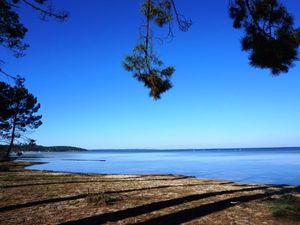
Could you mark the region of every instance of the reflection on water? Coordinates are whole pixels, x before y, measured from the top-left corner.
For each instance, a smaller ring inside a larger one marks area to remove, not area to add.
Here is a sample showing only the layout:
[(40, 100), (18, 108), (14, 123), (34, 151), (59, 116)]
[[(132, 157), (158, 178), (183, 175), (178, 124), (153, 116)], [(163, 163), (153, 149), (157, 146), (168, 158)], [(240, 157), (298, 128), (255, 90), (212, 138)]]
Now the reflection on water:
[(213, 178), (240, 182), (270, 184), (283, 184), (300, 185), (300, 148), (286, 149), (246, 149), (238, 150), (234, 149), (206, 150), (116, 150), (102, 150), (82, 152), (46, 152), (42, 153), (36, 152), (29, 152), (24, 154), (21, 159), (29, 161), (47, 162), (47, 164), (32, 165), (28, 168), (32, 169), (87, 173), (122, 174), (176, 174), (194, 176), (202, 178)]

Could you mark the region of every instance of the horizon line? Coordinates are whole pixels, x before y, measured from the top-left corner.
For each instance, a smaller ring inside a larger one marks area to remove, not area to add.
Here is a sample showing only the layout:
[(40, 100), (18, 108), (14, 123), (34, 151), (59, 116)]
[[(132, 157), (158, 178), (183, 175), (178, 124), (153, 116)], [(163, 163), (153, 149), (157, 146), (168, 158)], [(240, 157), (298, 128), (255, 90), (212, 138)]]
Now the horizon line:
[[(233, 147), (215, 148), (106, 148), (94, 149), (82, 148), (89, 151), (102, 150), (230, 150), (237, 149), (235, 150), (250, 149), (279, 149), (296, 148), (300, 148), (300, 146), (288, 146), (284, 147), (280, 146), (282, 147), (243, 147), (241, 148), (237, 147)], [(55, 147), (54, 145), (53, 147)]]

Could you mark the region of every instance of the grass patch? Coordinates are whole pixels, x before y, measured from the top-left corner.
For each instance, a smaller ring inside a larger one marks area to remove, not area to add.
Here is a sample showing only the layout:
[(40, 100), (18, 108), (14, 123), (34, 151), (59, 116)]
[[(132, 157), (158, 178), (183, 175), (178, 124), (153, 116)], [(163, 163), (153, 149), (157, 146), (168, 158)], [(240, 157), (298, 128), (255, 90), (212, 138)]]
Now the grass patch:
[(289, 194), (287, 195), (281, 196), (280, 198), (274, 201), (271, 207), (271, 211), (274, 217), (285, 218), (296, 220), (300, 220), (300, 197), (295, 196), (293, 195)]
[(96, 193), (89, 193), (87, 197), (86, 196), (86, 200), (88, 204), (99, 205), (112, 205), (118, 202), (123, 200), (123, 197), (119, 195), (114, 194)]

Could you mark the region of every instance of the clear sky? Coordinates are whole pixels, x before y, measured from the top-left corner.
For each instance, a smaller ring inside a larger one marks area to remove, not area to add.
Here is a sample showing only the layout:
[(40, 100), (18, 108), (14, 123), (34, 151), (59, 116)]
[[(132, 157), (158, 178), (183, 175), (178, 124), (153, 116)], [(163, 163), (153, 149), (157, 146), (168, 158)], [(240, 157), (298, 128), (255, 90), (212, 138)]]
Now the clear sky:
[[(162, 100), (154, 101), (148, 95), (148, 90), (121, 67), (125, 55), (130, 52), (138, 40), (138, 28), (143, 21), (139, 11), (141, 0), (102, 0), (98, 1), (86, 0), (55, 0), (56, 6), (70, 11), (70, 17), (65, 23), (59, 23), (50, 19), (46, 22), (41, 21), (35, 11), (22, 9), (22, 21), (29, 29), (26, 40), (31, 46), (26, 52), (26, 56), (16, 60), (8, 50), (1, 49), (1, 58), (6, 58), (5, 70), (12, 74), (23, 74), (27, 79), (26, 85), (38, 99), (42, 106), (40, 111), (43, 116), (43, 125), (31, 135), (41, 145), (72, 145), (91, 149), (114, 148), (195, 148), (300, 146), (300, 65), (298, 61), (288, 74), (272, 77), (269, 71), (251, 68), (248, 64), (247, 53), (241, 51), (240, 43), (241, 31), (234, 30), (227, 11), (228, 1), (212, 0), (207, 1), (193, 0), (177, 0), (178, 10), (195, 22), (188, 33), (176, 32), (176, 38), (170, 43), (158, 46), (158, 54), (167, 65), (175, 65), (176, 71), (172, 80), (174, 87), (162, 96)], [(296, 24), (300, 25), (300, 4), (294, 0), (283, 0), (296, 17)]]

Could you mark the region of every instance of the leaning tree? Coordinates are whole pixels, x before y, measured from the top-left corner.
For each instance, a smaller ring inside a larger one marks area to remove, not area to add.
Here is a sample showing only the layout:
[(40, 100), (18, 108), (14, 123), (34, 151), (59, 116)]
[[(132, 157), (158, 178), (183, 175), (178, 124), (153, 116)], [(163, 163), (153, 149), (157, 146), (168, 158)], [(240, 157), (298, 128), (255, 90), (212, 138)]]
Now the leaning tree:
[(15, 86), (11, 86), (4, 83), (5, 82), (0, 82), (0, 87), (3, 89), (0, 89), (0, 100), (5, 103), (5, 107), (1, 107), (0, 118), (1, 133), (2, 137), (9, 141), (9, 143), (6, 155), (8, 157), (11, 151), (14, 144), (15, 140), (22, 139), (26, 138), (26, 133), (37, 128), (42, 124), (41, 120), (42, 116), (37, 114), (37, 113), (41, 105), (37, 102), (37, 98), (35, 97), (25, 88), (23, 79), (19, 79)]
[(9, 110), (10, 100), (10, 96), (12, 96), (12, 87), (8, 84), (4, 82), (0, 82), (0, 125), (0, 143), (5, 141), (5, 134), (7, 134), (8, 133), (11, 126), (10, 127), (9, 121), (8, 121), (11, 115), (11, 111)]
[[(16, 139), (21, 139), (25, 138), (24, 134), (29, 130), (35, 129), (41, 125), (41, 116), (36, 114), (41, 105), (37, 103), (37, 99), (30, 93), (24, 85), (24, 78), (12, 75), (4, 71), (3, 68), (4, 60), (0, 58), (0, 73), (13, 80), (16, 85), (12, 86), (4, 82), (0, 82), (0, 142), (9, 141), (8, 151), (6, 155), (8, 156)], [(23, 40), (28, 30), (21, 22), (18, 14), (15, 10), (23, 7), (30, 8), (40, 13), (41, 19), (45, 19), (48, 17), (52, 17), (59, 21), (63, 21), (67, 18), (68, 13), (64, 11), (58, 11), (54, 8), (51, 0), (0, 0), (0, 46), (8, 49), (13, 52), (14, 56), (18, 58), (24, 56), (24, 52), (30, 45), (26, 43)]]

